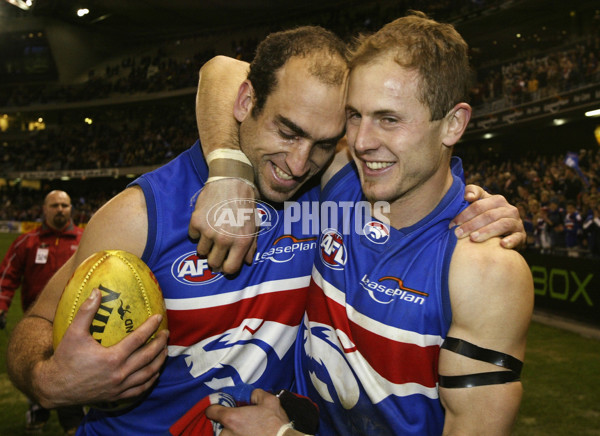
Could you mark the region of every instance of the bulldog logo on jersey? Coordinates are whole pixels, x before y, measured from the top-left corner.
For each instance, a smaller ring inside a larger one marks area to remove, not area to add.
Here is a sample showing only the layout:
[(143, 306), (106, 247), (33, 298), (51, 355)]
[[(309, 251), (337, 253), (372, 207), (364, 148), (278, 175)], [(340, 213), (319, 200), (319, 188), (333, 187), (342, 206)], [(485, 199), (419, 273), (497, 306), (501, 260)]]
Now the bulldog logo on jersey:
[(195, 251), (191, 251), (181, 256), (173, 262), (171, 269), (172, 276), (178, 281), (184, 284), (191, 285), (203, 285), (211, 283), (223, 277), (222, 273), (214, 273), (209, 266), (206, 258), (199, 257)]
[[(337, 329), (325, 324), (310, 321), (307, 326), (306, 321), (303, 327), (303, 347), (302, 366), (304, 371), (309, 370), (311, 385), (324, 402), (338, 405), (347, 410), (351, 410), (367, 398), (368, 407), (382, 402), (391, 396), (407, 397), (414, 395), (423, 395), (434, 400), (440, 397), (436, 386), (426, 381), (421, 370), (416, 371), (414, 378), (407, 379), (406, 373), (411, 371), (402, 371), (403, 365), (392, 365), (385, 363), (389, 358), (387, 354), (377, 350), (367, 351), (372, 347), (378, 347), (377, 334), (367, 329), (367, 336), (375, 340), (363, 343), (364, 353), (360, 352), (350, 336), (341, 329)], [(393, 341), (389, 341), (393, 351), (389, 354), (393, 357), (404, 344), (398, 344)], [(380, 356), (381, 361), (366, 358), (364, 352), (372, 357), (376, 354)], [(439, 340), (436, 336), (426, 340), (426, 345), (435, 345), (431, 341)], [(368, 432), (360, 434), (381, 434)], [(407, 367), (412, 367), (411, 363), (406, 363)]]
[(229, 386), (237, 386), (243, 383), (252, 384), (257, 383), (264, 376), (270, 377), (274, 374), (269, 372), (273, 365), (277, 367), (293, 346), (297, 335), (297, 327), (285, 325), (278, 322), (254, 318), (243, 320), (240, 325), (218, 334), (201, 340), (190, 346), (168, 345), (168, 351), (170, 357), (183, 356), (188, 367), (189, 373), (194, 378), (203, 377), (207, 386), (216, 391)]
[(379, 244), (383, 244), (388, 241), (390, 236), (390, 232), (389, 228), (386, 224), (376, 221), (370, 221), (365, 225), (363, 229), (363, 233), (367, 239), (374, 243)]
[(347, 251), (344, 245), (342, 236), (336, 229), (326, 229), (321, 234), (319, 245), (320, 249), (319, 251), (321, 260), (325, 266), (335, 270), (342, 270), (346, 264), (347, 260)]
[(357, 404), (360, 394), (359, 386), (345, 357), (344, 351), (336, 332), (328, 326), (315, 324), (310, 328), (311, 333), (310, 337), (304, 325), (304, 351), (307, 358), (311, 360), (311, 380), (314, 388), (325, 401), (340, 404), (347, 410), (351, 409)]

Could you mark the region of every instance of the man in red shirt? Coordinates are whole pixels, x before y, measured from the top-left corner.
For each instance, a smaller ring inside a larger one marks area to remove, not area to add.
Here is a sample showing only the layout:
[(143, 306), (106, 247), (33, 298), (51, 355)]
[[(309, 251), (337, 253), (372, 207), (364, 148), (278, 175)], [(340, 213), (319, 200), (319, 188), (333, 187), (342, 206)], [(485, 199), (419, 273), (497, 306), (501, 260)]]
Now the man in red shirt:
[[(21, 286), (21, 302), (24, 313), (35, 300), (53, 274), (70, 258), (77, 249), (84, 229), (75, 226), (71, 218), (72, 204), (69, 196), (65, 191), (54, 190), (47, 194), (43, 206), (43, 221), (41, 226), (17, 237), (10, 247), (0, 266), (0, 329), (4, 329), (6, 324), (6, 315), (16, 290)], [(30, 402), (30, 406), (26, 417), (26, 430), (31, 431), (42, 430), (49, 417), (50, 411)], [(59, 421), (67, 433), (74, 432), (83, 414), (82, 407), (58, 409)]]

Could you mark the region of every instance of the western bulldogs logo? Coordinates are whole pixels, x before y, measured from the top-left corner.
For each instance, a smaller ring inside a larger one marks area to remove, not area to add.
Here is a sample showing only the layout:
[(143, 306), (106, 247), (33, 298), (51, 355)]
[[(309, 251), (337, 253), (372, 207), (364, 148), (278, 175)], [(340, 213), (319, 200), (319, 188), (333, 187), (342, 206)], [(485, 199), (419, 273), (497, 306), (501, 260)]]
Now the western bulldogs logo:
[(191, 346), (169, 345), (168, 349), (170, 357), (183, 356), (188, 367), (190, 375), (195, 378), (202, 377), (205, 385), (216, 391), (229, 386), (238, 386), (243, 383), (252, 384), (258, 383), (263, 377), (279, 377), (281, 374), (271, 371), (281, 366), (281, 361), (287, 354), (295, 342), (298, 327), (290, 326), (273, 321), (253, 318), (244, 320), (241, 324), (222, 333), (206, 338)]
[(308, 337), (308, 331), (304, 329), (304, 350), (306, 357), (310, 360), (311, 380), (314, 388), (325, 401), (342, 405), (344, 409), (351, 410), (359, 401), (360, 392), (358, 384), (350, 366), (345, 358), (345, 354), (356, 349), (344, 350), (336, 333), (330, 326), (314, 324), (310, 328), (312, 336)]
[(382, 244), (386, 243), (389, 239), (390, 235), (390, 231), (387, 225), (377, 221), (370, 221), (365, 225), (363, 229), (363, 233), (367, 239), (372, 242), (378, 244)]
[(335, 270), (343, 270), (347, 260), (347, 252), (343, 242), (342, 236), (336, 229), (327, 229), (322, 232), (319, 243), (320, 251), (319, 251), (321, 259), (325, 266)]
[(173, 262), (171, 269), (172, 276), (178, 281), (184, 284), (191, 285), (203, 285), (211, 283), (223, 277), (222, 273), (213, 273), (208, 264), (206, 258), (200, 258), (194, 250), (181, 256)]
[[(440, 398), (436, 386), (423, 385), (416, 379), (411, 382), (395, 368), (379, 372), (374, 365), (376, 362), (370, 361), (360, 352), (350, 336), (341, 329), (337, 329), (325, 324), (310, 321), (307, 326), (306, 321), (303, 327), (303, 345), (302, 370), (310, 373), (310, 381), (307, 380), (325, 403), (340, 405), (346, 410), (350, 410), (357, 406), (364, 411), (360, 404), (367, 407), (377, 404), (392, 396), (422, 395), (434, 399)], [(378, 427), (376, 422), (363, 421), (361, 425), (370, 428), (374, 425)], [(387, 430), (386, 431), (360, 432), (360, 434), (388, 434)], [(362, 346), (366, 349), (377, 346), (367, 341)], [(394, 382), (403, 378), (407, 381)], [(367, 334), (377, 336), (372, 331)]]

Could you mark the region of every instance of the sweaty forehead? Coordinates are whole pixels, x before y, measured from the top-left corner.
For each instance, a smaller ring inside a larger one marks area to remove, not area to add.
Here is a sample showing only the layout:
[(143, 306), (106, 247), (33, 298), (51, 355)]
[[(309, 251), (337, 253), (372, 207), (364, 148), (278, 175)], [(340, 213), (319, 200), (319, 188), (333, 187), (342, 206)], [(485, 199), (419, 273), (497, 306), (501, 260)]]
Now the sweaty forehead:
[(412, 69), (406, 69), (390, 59), (386, 59), (357, 66), (351, 71), (347, 101), (348, 106), (352, 108), (371, 111), (386, 109), (391, 110), (393, 109), (402, 112), (404, 108), (409, 114), (417, 108), (421, 111), (429, 112), (428, 108), (420, 99), (418, 72)]

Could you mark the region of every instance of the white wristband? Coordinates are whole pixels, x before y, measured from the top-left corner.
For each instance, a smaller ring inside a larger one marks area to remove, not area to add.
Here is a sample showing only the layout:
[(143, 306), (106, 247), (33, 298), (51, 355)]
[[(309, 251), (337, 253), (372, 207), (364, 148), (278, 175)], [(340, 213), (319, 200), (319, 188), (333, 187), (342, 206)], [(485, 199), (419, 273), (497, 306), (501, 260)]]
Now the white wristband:
[(293, 425), (291, 422), (281, 426), (276, 435), (277, 436), (283, 436), (288, 429), (293, 429)]
[(243, 182), (247, 184), (253, 188), (255, 190), (257, 190), (257, 187), (252, 182), (241, 177), (237, 177), (219, 176), (213, 176), (211, 177), (210, 177), (206, 180), (205, 185), (214, 182), (227, 179), (235, 179)]
[(225, 149), (218, 149), (213, 151), (206, 156), (206, 162), (209, 166), (211, 162), (216, 159), (229, 159), (236, 160), (240, 162), (244, 163), (252, 167), (251, 163), (247, 157), (241, 150)]

